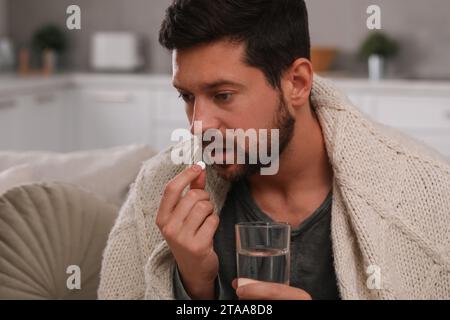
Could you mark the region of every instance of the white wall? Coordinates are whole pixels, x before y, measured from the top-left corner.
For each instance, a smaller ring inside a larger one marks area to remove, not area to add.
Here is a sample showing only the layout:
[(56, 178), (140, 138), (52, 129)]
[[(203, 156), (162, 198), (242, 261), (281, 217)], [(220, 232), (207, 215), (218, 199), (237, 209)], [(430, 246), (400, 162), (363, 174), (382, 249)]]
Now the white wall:
[(8, 30), (7, 25), (8, 27), (7, 18), (8, 18), (7, 11), (7, 0), (0, 0), (0, 37), (5, 36), (8, 34)]
[(450, 9), (450, 0), (340, 0), (336, 1), (324, 0), (306, 0), (309, 11), (312, 43), (316, 45), (334, 46), (340, 49), (340, 56), (338, 62), (339, 66), (348, 69), (353, 69), (358, 66), (358, 62), (354, 54), (369, 31), (366, 26), (367, 15), (366, 10), (369, 5), (376, 4), (380, 6), (381, 10), (382, 29), (398, 41), (400, 45), (400, 52), (394, 63), (397, 76), (450, 79), (450, 21), (449, 17)]
[[(382, 25), (384, 30), (400, 42), (401, 52), (394, 64), (397, 76), (450, 79), (450, 63), (449, 59), (450, 45), (450, 0), (306, 0), (310, 15), (311, 36), (314, 45), (336, 46), (340, 53), (336, 65), (337, 69), (352, 70), (365, 70), (366, 66), (355, 57), (355, 52), (368, 31), (365, 25), (367, 16), (366, 9), (369, 4), (379, 4), (382, 10)], [(124, 30), (135, 32), (142, 35), (147, 44), (147, 71), (159, 73), (171, 71), (171, 58), (167, 51), (160, 47), (157, 40), (158, 32), (165, 10), (173, 0), (9, 0), (9, 33), (16, 46), (27, 45), (33, 32), (42, 24), (50, 22), (65, 26), (65, 10), (69, 4), (79, 4), (82, 10), (82, 31), (69, 33), (72, 46), (68, 57), (69, 67), (81, 71), (88, 69), (90, 38), (95, 31)]]
[[(8, 0), (10, 13), (9, 32), (16, 46), (27, 46), (34, 32), (41, 26), (48, 23), (56, 24), (66, 30), (71, 46), (67, 54), (67, 67), (80, 71), (85, 71), (89, 70), (90, 41), (93, 34), (98, 31), (117, 31), (121, 30), (135, 33), (141, 36), (146, 48), (144, 55), (146, 62), (146, 71), (158, 73), (171, 72), (171, 55), (158, 44), (158, 31), (164, 15), (165, 10), (170, 4), (172, 0), (33, 0)], [(66, 8), (73, 3), (81, 7), (81, 30), (67, 31), (66, 26)]]

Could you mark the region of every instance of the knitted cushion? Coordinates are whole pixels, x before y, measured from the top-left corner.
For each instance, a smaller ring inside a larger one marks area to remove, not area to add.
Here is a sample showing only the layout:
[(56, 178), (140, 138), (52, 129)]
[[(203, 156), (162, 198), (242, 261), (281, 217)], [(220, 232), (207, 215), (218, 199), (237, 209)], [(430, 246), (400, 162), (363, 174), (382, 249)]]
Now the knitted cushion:
[[(0, 299), (96, 299), (102, 255), (110, 230), (116, 217), (117, 208), (78, 187), (60, 183), (49, 183), (28, 185), (12, 189), (0, 197)], [(77, 268), (68, 266), (79, 266), (79, 270), (81, 289), (73, 288), (76, 284)]]

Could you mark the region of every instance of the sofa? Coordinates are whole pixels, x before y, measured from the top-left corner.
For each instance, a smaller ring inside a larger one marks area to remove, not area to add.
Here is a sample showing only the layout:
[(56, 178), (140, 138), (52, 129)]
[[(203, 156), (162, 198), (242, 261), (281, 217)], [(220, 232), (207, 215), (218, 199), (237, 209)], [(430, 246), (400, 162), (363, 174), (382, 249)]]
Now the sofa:
[(109, 234), (122, 204), (125, 200), (129, 189), (136, 177), (143, 162), (156, 153), (146, 145), (132, 145), (109, 149), (69, 153), (23, 152), (0, 151), (0, 299), (96, 299), (102, 256)]

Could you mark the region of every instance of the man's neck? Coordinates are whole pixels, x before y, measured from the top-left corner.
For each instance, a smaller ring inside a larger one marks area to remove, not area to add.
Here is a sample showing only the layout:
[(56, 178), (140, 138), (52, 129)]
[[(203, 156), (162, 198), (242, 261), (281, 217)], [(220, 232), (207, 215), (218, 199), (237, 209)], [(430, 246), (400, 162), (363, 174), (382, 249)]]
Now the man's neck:
[(279, 159), (279, 171), (276, 175), (270, 176), (254, 175), (249, 180), (252, 195), (259, 207), (276, 221), (287, 221), (293, 226), (297, 226), (314, 212), (324, 200), (331, 190), (333, 174), (328, 158), (321, 128), (317, 118), (310, 107), (309, 109), (296, 123), (293, 137)]

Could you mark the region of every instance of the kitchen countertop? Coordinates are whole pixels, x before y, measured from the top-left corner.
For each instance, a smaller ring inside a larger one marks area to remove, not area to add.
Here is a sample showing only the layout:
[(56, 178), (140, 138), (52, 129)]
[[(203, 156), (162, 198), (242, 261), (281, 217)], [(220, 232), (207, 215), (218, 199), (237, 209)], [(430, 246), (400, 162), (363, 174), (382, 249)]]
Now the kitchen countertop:
[(69, 86), (69, 77), (66, 75), (57, 75), (45, 77), (43, 76), (30, 76), (24, 77), (13, 74), (9, 75), (0, 75), (0, 95), (7, 95), (19, 93), (20, 94), (24, 93), (33, 92), (49, 88), (58, 88), (65, 87)]
[(156, 86), (168, 87), (171, 83), (171, 77), (168, 75), (142, 74), (113, 74), (79, 73), (68, 73), (66, 74), (58, 74), (50, 76), (33, 75), (29, 76), (21, 76), (14, 74), (0, 75), (0, 96), (20, 94), (31, 94), (37, 91), (76, 87), (81, 85), (84, 86), (107, 86), (108, 88), (116, 86), (121, 87), (123, 86), (144, 89), (150, 87), (154, 88)]
[[(0, 96), (8, 95), (33, 93), (37, 91), (82, 86), (89, 86), (115, 88), (128, 88), (139, 89), (154, 88), (160, 86), (163, 88), (171, 87), (171, 76), (167, 74), (118, 74), (96, 73), (67, 73), (48, 76), (20, 76), (13, 74), (0, 75)], [(404, 91), (405, 94), (414, 93), (423, 94), (424, 91), (437, 92), (441, 94), (450, 96), (450, 81), (411, 80), (397, 79), (390, 79), (378, 81), (373, 81), (363, 78), (355, 78), (332, 76), (326, 77), (331, 80), (341, 89), (352, 89), (352, 91), (377, 92), (381, 91), (384, 93)]]

